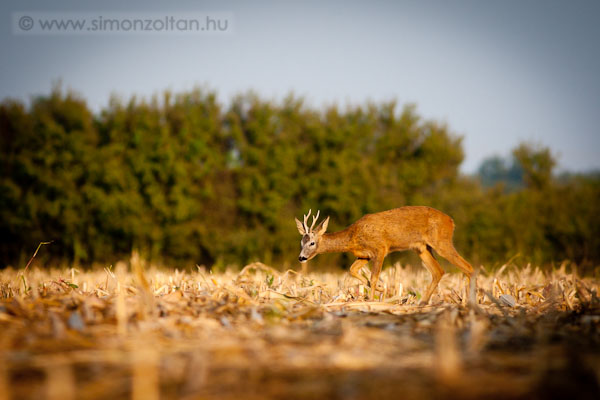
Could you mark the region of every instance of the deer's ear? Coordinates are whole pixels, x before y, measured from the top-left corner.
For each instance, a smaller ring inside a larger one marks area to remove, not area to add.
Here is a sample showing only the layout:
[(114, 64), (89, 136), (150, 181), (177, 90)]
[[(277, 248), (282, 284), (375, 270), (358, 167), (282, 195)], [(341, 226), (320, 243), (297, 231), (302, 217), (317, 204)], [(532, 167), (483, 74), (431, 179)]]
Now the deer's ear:
[(306, 232), (303, 223), (296, 218), (295, 219), (295, 220), (298, 230), (301, 235), (306, 235)]
[(327, 217), (317, 228), (317, 234), (320, 235), (324, 234), (326, 232), (328, 225), (329, 221), (329, 217)]

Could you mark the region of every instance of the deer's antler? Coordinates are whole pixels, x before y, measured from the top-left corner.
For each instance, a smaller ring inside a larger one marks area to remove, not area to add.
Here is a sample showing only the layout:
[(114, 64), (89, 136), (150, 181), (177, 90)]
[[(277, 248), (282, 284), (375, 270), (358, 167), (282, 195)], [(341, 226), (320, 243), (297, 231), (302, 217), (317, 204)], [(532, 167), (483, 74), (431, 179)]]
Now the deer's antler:
[(308, 214), (304, 215), (303, 220), (304, 218), (304, 228), (306, 233), (311, 233), (318, 219), (320, 214), (320, 210), (318, 210), (316, 215), (314, 217), (313, 215), (313, 220), (311, 225), (309, 228), (308, 223), (308, 219), (311, 215), (312, 209), (309, 209), (309, 210)]
[(307, 221), (310, 216), (312, 210), (310, 208), (308, 214), (304, 215), (303, 219), (304, 221), (304, 229), (307, 235), (310, 231), (308, 227), (308, 221)]
[(313, 216), (313, 219), (310, 229), (311, 233), (319, 217), (320, 211), (321, 210), (318, 210), (316, 216)]

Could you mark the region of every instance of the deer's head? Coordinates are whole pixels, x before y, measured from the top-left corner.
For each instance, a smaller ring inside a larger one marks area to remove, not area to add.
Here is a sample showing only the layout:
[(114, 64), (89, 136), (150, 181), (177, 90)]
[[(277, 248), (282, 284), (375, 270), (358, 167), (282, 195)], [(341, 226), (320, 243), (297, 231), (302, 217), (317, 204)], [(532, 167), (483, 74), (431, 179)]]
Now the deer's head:
[(329, 217), (319, 224), (317, 228), (313, 230), (314, 227), (318, 219), (320, 211), (314, 216), (310, 228), (308, 225), (308, 219), (311, 213), (311, 209), (303, 218), (303, 223), (296, 218), (295, 221), (299, 232), (302, 236), (301, 243), (301, 251), (299, 257), (299, 262), (305, 262), (311, 259), (318, 254), (318, 250), (320, 241), (327, 228), (329, 220)]

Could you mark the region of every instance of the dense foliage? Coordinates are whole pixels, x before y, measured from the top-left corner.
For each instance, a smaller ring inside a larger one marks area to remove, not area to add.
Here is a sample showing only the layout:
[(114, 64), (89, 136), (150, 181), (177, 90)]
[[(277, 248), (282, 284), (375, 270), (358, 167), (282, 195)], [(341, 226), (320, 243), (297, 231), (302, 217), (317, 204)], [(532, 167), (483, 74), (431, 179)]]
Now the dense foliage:
[(215, 93), (198, 90), (147, 102), (132, 99), (126, 104), (114, 99), (99, 115), (94, 115), (79, 96), (56, 89), (48, 96), (35, 99), (30, 106), (8, 99), (0, 104), (0, 251), (2, 265), (21, 263), (41, 241), (55, 240), (43, 251), (56, 259), (88, 263), (93, 261), (108, 262), (125, 256), (135, 249), (151, 260), (210, 265), (244, 264), (257, 259), (268, 262), (294, 263), (299, 249), (299, 237), (292, 219), (311, 208), (331, 217), (330, 230), (341, 229), (364, 214), (405, 205), (433, 205), (454, 217), (457, 227), (454, 244), (473, 263), (503, 261), (519, 253), (528, 261), (549, 262), (568, 259), (593, 265), (600, 261), (600, 181), (597, 177), (575, 176), (559, 180), (553, 176), (554, 159), (547, 149), (522, 144), (514, 152), (514, 165), (509, 168), (499, 159), (483, 164), (481, 178), (461, 176), (457, 170), (463, 158), (461, 142), (445, 125), (421, 119), (411, 105), (398, 111), (395, 104), (369, 104), (341, 110), (335, 106), (316, 111), (292, 96), (277, 104), (250, 94), (237, 97), (226, 107), (217, 101)]

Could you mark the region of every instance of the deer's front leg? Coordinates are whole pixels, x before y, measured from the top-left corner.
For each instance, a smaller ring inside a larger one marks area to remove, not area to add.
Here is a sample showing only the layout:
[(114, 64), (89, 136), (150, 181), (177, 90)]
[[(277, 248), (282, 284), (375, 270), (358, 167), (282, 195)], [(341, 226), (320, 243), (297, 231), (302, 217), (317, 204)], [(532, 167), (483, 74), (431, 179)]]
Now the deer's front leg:
[(367, 259), (360, 258), (355, 260), (353, 264), (351, 266), (349, 271), (351, 276), (357, 279), (366, 285), (370, 285), (368, 281), (360, 272), (362, 268), (363, 267), (367, 264), (369, 260)]
[(380, 273), (382, 268), (383, 262), (385, 255), (384, 253), (380, 253), (372, 258), (372, 269), (370, 283), (371, 289), (370, 296), (370, 300), (374, 300), (375, 291), (383, 292), (383, 288), (378, 283)]

